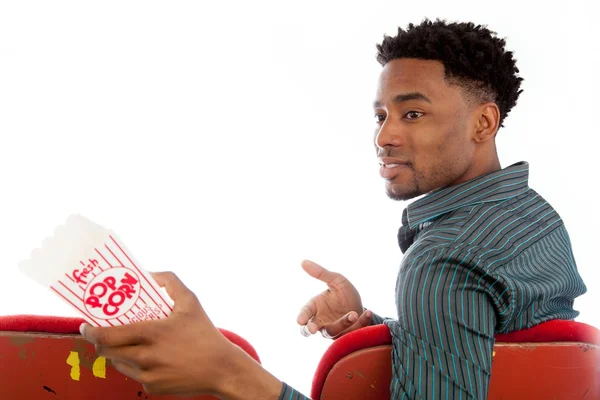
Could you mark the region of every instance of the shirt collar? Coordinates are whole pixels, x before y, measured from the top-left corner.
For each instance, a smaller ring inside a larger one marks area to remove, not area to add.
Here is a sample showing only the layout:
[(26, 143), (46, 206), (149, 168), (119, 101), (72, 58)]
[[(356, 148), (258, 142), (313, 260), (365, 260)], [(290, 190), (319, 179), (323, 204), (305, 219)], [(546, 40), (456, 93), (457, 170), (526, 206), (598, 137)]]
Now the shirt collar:
[(501, 170), (481, 176), (469, 181), (433, 192), (410, 204), (403, 212), (402, 221), (403, 225), (413, 229), (425, 222), (458, 209), (472, 205), (508, 199), (520, 195), (528, 190), (529, 164), (523, 161)]

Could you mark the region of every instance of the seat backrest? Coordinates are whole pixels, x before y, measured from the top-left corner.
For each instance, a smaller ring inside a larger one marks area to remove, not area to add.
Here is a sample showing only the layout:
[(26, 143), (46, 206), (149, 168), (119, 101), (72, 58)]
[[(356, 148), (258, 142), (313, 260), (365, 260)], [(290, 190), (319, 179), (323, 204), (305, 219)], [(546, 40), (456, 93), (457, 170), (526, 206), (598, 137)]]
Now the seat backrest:
[[(550, 321), (529, 329), (496, 336), (493, 358), (492, 374), (488, 395), (489, 400), (512, 399), (560, 399), (581, 398), (600, 399), (600, 331), (588, 325), (571, 321)], [(354, 399), (369, 400), (386, 400), (390, 398), (391, 364), (391, 338), (389, 330), (384, 324), (361, 329), (337, 339), (324, 354), (314, 375), (311, 396), (314, 400)]]
[[(83, 340), (79, 333), (79, 327), (83, 320), (72, 318), (29, 316), (0, 316), (0, 399), (33, 399), (58, 398), (68, 400), (126, 400), (137, 399), (146, 400), (154, 398), (165, 400), (180, 400), (182, 397), (170, 396), (154, 397), (144, 392), (143, 386), (137, 382), (126, 377), (112, 367), (110, 361), (96, 355), (93, 345)], [(224, 336), (244, 350), (260, 364), (260, 359), (252, 346), (237, 334), (223, 329), (219, 329)], [(217, 399), (211, 396), (196, 396), (194, 400)]]

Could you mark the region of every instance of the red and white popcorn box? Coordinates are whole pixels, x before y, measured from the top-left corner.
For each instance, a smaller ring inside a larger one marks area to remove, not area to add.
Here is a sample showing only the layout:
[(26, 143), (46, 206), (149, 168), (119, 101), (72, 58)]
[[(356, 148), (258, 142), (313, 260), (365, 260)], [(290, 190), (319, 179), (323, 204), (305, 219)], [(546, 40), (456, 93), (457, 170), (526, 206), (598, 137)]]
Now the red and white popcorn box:
[(115, 326), (147, 320), (166, 318), (172, 311), (172, 301), (159, 286), (148, 272), (143, 269), (116, 234), (79, 215), (73, 215), (68, 218), (65, 224), (56, 228), (54, 235), (44, 240), (42, 247), (34, 250), (30, 258), (18, 264), (20, 271), (56, 294), (78, 311), (85, 320), (93, 326)]

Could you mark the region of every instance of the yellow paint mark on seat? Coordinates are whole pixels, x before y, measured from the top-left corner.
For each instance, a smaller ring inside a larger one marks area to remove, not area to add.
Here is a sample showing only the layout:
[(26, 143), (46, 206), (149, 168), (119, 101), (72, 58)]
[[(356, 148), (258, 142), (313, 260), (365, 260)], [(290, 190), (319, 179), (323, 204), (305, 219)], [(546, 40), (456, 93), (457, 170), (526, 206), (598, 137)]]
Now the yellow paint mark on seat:
[(98, 378), (106, 379), (106, 360), (104, 357), (100, 356), (94, 361), (92, 371), (93, 369), (93, 375)]
[(72, 367), (71, 370), (70, 375), (73, 380), (78, 381), (80, 380), (80, 361), (78, 352), (70, 351), (70, 353), (66, 361), (66, 363)]

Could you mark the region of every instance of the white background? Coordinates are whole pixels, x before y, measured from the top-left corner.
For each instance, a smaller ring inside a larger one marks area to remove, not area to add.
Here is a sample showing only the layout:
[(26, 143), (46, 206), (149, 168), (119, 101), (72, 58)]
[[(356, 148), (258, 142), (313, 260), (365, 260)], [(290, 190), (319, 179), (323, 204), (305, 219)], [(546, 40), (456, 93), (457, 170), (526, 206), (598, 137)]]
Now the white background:
[(239, 2), (73, 1), (32, 2), (20, 0), (0, 2), (0, 256), (4, 285), (0, 297), (0, 313), (77, 315), (57, 298), (17, 273), (17, 264), (71, 213), (80, 213), (117, 232), (147, 270), (174, 270), (197, 294), (216, 325), (236, 332), (252, 342), (269, 371), (308, 394), (316, 365), (329, 342), (319, 337), (301, 338), (295, 320), (300, 305), (325, 288), (303, 273), (299, 262), (306, 257), (345, 274), (359, 288), (366, 306), (385, 316), (395, 316), (394, 286), (401, 255), (395, 238), (405, 204), (387, 199), (378, 171), (371, 139), (375, 125), (371, 108), (379, 66), (375, 60), (375, 44), (400, 25), (438, 17), (485, 24), (508, 40), (508, 48), (514, 50), (526, 90), (497, 137), (503, 167), (524, 159), (531, 164), (530, 184), (559, 211), (569, 230), (578, 264), (589, 291), (575, 302), (582, 321), (600, 327), (597, 237), (598, 109), (600, 35), (591, 1), (547, 2), (535, 9), (530, 2), (369, 1)]

